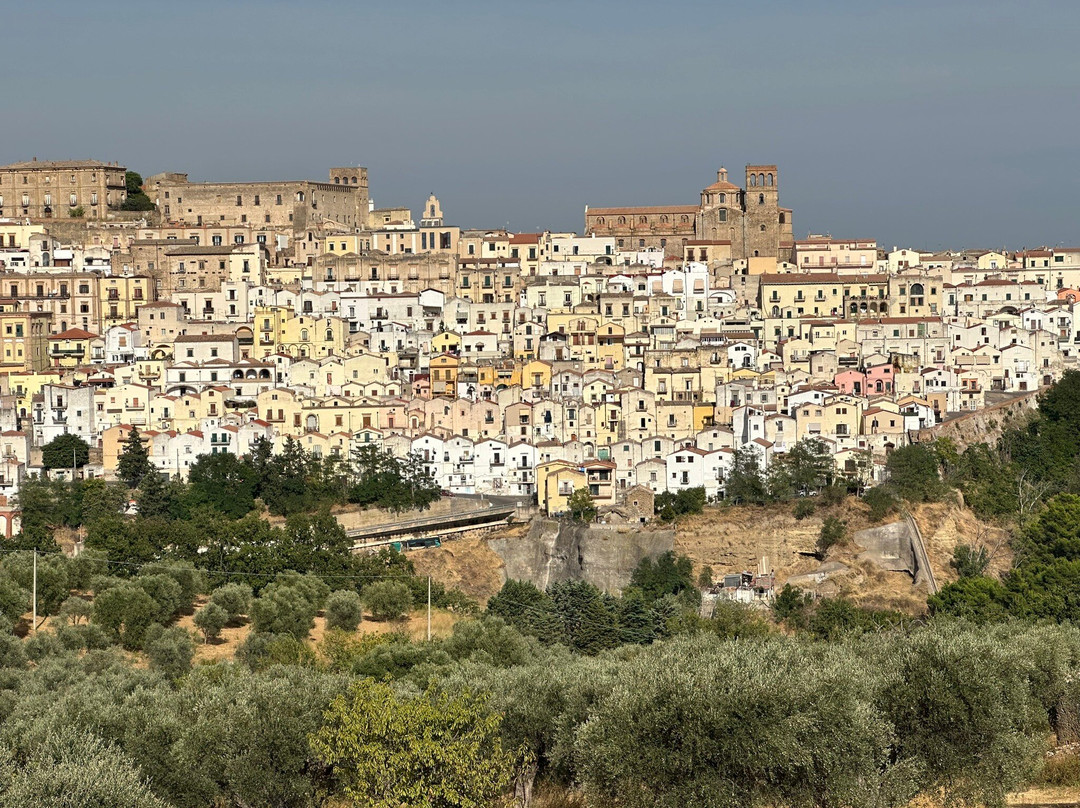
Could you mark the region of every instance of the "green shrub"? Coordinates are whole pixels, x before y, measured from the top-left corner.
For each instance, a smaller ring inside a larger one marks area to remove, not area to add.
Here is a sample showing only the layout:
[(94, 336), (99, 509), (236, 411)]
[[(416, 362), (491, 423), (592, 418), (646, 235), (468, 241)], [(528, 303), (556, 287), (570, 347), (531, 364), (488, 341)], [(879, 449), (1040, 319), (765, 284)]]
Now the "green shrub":
[(246, 584), (231, 583), (222, 586), (214, 590), (210, 597), (211, 602), (221, 607), (227, 613), (229, 621), (235, 622), (241, 617), (247, 614), (252, 600), (252, 588)]
[(210, 602), (196, 612), (193, 623), (203, 634), (206, 642), (217, 638), (230, 618), (226, 610), (214, 602)]
[(149, 659), (151, 669), (160, 671), (172, 679), (177, 679), (190, 671), (195, 649), (191, 636), (188, 631), (178, 626), (163, 628), (156, 624), (148, 628), (145, 650)]
[(325, 606), (326, 628), (352, 632), (356, 630), (362, 618), (362, 603), (359, 595), (354, 590), (337, 590), (327, 597)]
[(816, 511), (816, 507), (813, 501), (808, 498), (801, 498), (796, 501), (793, 514), (797, 520), (801, 520), (813, 515)]
[(1074, 751), (1061, 751), (1046, 759), (1045, 763), (1039, 778), (1040, 782), (1053, 786), (1074, 787), (1080, 785), (1080, 754)]
[(823, 558), (830, 548), (843, 542), (845, 538), (847, 526), (847, 522), (836, 517), (830, 516), (825, 519), (820, 530), (817, 546), (818, 555)]
[(412, 605), (412, 596), (407, 586), (403, 583), (392, 581), (379, 581), (364, 588), (362, 595), (362, 599), (374, 619), (382, 621), (399, 619), (402, 615), (410, 610)]
[(897, 498), (886, 488), (879, 486), (868, 489), (861, 498), (870, 508), (870, 517), (872, 521), (879, 521), (897, 510)]

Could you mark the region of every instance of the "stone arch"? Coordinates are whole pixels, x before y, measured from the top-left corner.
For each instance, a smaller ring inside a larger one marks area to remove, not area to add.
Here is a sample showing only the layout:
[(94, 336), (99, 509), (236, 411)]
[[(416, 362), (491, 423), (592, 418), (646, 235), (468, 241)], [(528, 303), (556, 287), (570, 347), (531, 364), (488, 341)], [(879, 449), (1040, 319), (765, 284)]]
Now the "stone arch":
[(771, 172), (766, 175), (766, 185), (771, 188), (774, 184), (774, 176)]
[(621, 215), (618, 219), (618, 224), (623, 225), (627, 224), (626, 223), (626, 217)]
[(643, 225), (647, 224), (647, 217), (643, 215), (639, 217), (638, 223)]
[(683, 214), (680, 219), (681, 223), (685, 223), (684, 224), (689, 222), (689, 218), (688, 215)]
[(605, 221), (604, 217), (598, 217), (596, 221), (597, 226), (598, 225), (604, 225)]
[(319, 426), (318, 416), (314, 414), (308, 414), (305, 420), (305, 427), (307, 431), (318, 431), (318, 424)]

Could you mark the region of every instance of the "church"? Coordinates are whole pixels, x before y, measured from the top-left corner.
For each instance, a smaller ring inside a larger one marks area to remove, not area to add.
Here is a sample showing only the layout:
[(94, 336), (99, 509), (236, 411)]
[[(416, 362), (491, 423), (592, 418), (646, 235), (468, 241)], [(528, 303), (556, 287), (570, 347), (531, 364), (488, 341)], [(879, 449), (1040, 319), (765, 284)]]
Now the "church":
[(719, 169), (716, 182), (702, 190), (699, 205), (585, 208), (585, 235), (614, 237), (618, 248), (625, 250), (663, 249), (667, 257), (686, 260), (733, 261), (761, 258), (790, 261), (794, 246), (791, 209), (780, 207), (778, 198), (779, 178), (777, 165), (747, 165), (745, 171), (745, 185), (741, 187), (729, 181), (726, 169)]

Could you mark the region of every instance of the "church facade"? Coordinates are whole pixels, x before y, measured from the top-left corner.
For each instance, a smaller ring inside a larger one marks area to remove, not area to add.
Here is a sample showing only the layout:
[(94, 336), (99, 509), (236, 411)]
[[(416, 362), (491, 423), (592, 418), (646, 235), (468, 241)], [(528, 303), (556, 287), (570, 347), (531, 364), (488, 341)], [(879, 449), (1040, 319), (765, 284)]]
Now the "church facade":
[(748, 165), (745, 169), (745, 185), (741, 187), (729, 181), (726, 169), (722, 168), (717, 172), (717, 180), (701, 191), (699, 205), (630, 207), (585, 207), (585, 234), (613, 237), (621, 249), (663, 249), (667, 257), (698, 260), (700, 256), (707, 256), (709, 261), (751, 261), (755, 258), (790, 262), (794, 246), (791, 210), (779, 206), (779, 173), (776, 165)]

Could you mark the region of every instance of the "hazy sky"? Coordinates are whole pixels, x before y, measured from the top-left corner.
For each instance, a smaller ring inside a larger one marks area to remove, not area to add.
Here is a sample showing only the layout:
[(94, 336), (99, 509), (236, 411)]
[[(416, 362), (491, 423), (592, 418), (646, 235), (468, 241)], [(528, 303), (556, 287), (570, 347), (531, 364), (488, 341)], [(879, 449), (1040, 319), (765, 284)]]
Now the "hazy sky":
[(584, 205), (694, 203), (722, 164), (739, 184), (745, 163), (778, 163), (781, 204), (793, 208), (796, 237), (815, 231), (918, 247), (1080, 245), (1077, 211), (1080, 170), (1080, 3), (988, 0), (668, 2), (487, 2), (480, 0), (385, 2), (202, 0), (169, 3), (55, 0), (7, 5), (3, 13), (6, 52), (0, 161), (72, 158), (115, 159), (146, 175), (164, 170), (187, 171), (193, 180), (325, 179), (330, 165), (366, 165), (375, 203), (419, 208), (430, 190), (438, 194), (449, 222), (468, 227), (581, 230)]

